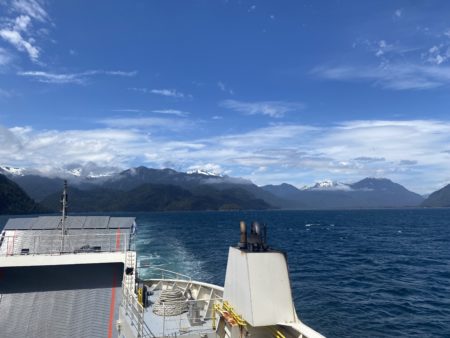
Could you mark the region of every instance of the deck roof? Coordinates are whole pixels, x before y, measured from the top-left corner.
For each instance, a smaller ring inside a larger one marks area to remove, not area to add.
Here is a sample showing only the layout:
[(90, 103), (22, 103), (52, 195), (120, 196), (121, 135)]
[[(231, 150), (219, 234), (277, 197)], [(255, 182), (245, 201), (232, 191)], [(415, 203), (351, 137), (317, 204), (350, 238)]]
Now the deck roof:
[[(135, 217), (121, 217), (99, 216), (68, 216), (66, 220), (66, 229), (131, 229), (135, 222)], [(60, 216), (37, 216), (39, 217), (19, 218), (10, 218), (4, 228), (4, 230), (50, 230), (60, 228), (61, 218)]]

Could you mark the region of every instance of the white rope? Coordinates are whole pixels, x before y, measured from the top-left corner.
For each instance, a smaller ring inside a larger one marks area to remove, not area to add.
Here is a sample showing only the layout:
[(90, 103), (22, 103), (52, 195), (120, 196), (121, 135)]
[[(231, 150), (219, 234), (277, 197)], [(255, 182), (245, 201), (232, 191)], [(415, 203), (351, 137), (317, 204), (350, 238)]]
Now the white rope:
[(153, 313), (160, 316), (176, 316), (182, 313), (187, 311), (188, 306), (187, 305), (186, 299), (183, 295), (182, 291), (178, 290), (166, 290), (168, 289), (162, 291), (159, 297), (153, 306)]

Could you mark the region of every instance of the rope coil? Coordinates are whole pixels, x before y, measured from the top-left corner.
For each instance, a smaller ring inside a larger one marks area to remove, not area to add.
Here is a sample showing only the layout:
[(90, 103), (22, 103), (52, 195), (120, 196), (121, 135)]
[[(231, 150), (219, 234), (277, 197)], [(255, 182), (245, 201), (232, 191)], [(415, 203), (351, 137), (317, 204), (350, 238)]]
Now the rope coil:
[(159, 297), (153, 306), (153, 313), (160, 316), (176, 316), (182, 314), (188, 310), (188, 306), (185, 298), (181, 290), (166, 290), (168, 289), (162, 291)]

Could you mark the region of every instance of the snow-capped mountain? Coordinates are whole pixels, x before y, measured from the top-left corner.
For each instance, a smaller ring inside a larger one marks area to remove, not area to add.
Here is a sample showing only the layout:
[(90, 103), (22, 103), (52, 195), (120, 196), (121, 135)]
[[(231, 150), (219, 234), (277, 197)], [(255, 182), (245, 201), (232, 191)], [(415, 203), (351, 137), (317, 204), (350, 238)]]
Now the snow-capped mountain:
[(203, 169), (191, 169), (193, 170), (189, 170), (188, 169), (187, 174), (193, 175), (191, 174), (196, 174), (208, 176), (219, 177), (224, 177), (220, 173), (215, 171)]
[(106, 166), (99, 166), (94, 163), (89, 162), (85, 164), (70, 164), (56, 170), (54, 174), (56, 176), (68, 178), (74, 178), (87, 179), (89, 180), (97, 178), (107, 178), (119, 173), (121, 171), (119, 168)]
[(68, 178), (72, 176), (79, 178), (92, 179), (97, 178), (101, 178), (110, 177), (117, 173), (114, 171), (97, 172), (93, 171), (86, 170), (85, 168), (73, 168), (71, 169), (61, 170), (61, 172), (59, 176)]
[(324, 180), (322, 181), (317, 182), (312, 186), (306, 186), (301, 189), (304, 190), (342, 190), (347, 191), (352, 190), (350, 186), (350, 185), (341, 182), (329, 180)]
[(7, 175), (20, 176), (24, 176), (26, 172), (26, 170), (22, 168), (18, 168), (9, 166), (0, 166), (0, 173), (6, 174)]
[(287, 184), (263, 186), (262, 188), (278, 197), (283, 199), (286, 208), (299, 209), (328, 209), (351, 208), (369, 208), (392, 207), (418, 206), (423, 201), (423, 197), (406, 189), (406, 188), (385, 178), (366, 178), (354, 183), (349, 184), (328, 180), (317, 182), (314, 186), (299, 189)]

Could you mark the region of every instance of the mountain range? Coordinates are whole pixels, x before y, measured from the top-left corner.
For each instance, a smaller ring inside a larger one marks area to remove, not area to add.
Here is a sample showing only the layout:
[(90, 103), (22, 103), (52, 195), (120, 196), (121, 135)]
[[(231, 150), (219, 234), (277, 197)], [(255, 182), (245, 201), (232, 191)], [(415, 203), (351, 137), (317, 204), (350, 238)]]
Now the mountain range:
[(285, 200), (287, 208), (298, 209), (331, 209), (354, 208), (387, 208), (419, 206), (423, 201), (423, 197), (406, 189), (402, 186), (388, 179), (382, 178), (366, 178), (358, 182), (351, 184), (347, 184), (327, 181), (318, 183), (311, 187), (307, 187), (300, 189), (288, 184), (262, 186), (262, 188), (270, 192), (276, 196)]
[(386, 178), (367, 178), (354, 183), (343, 183), (326, 180), (308, 187), (298, 188), (289, 184), (258, 186), (249, 180), (241, 178), (237, 178), (201, 170), (192, 171), (187, 173), (169, 169), (154, 169), (141, 166), (114, 173), (91, 175), (73, 167), (63, 175), (48, 177), (38, 172), (8, 167), (0, 167), (0, 173), (7, 177), (44, 208), (55, 211), (59, 209), (59, 201), (64, 179), (69, 179), (70, 211), (155, 211), (178, 210), (230, 210), (253, 209), (326, 209), (370, 208), (390, 208), (428, 206), (433, 206), (434, 193), (425, 202), (423, 197)]

